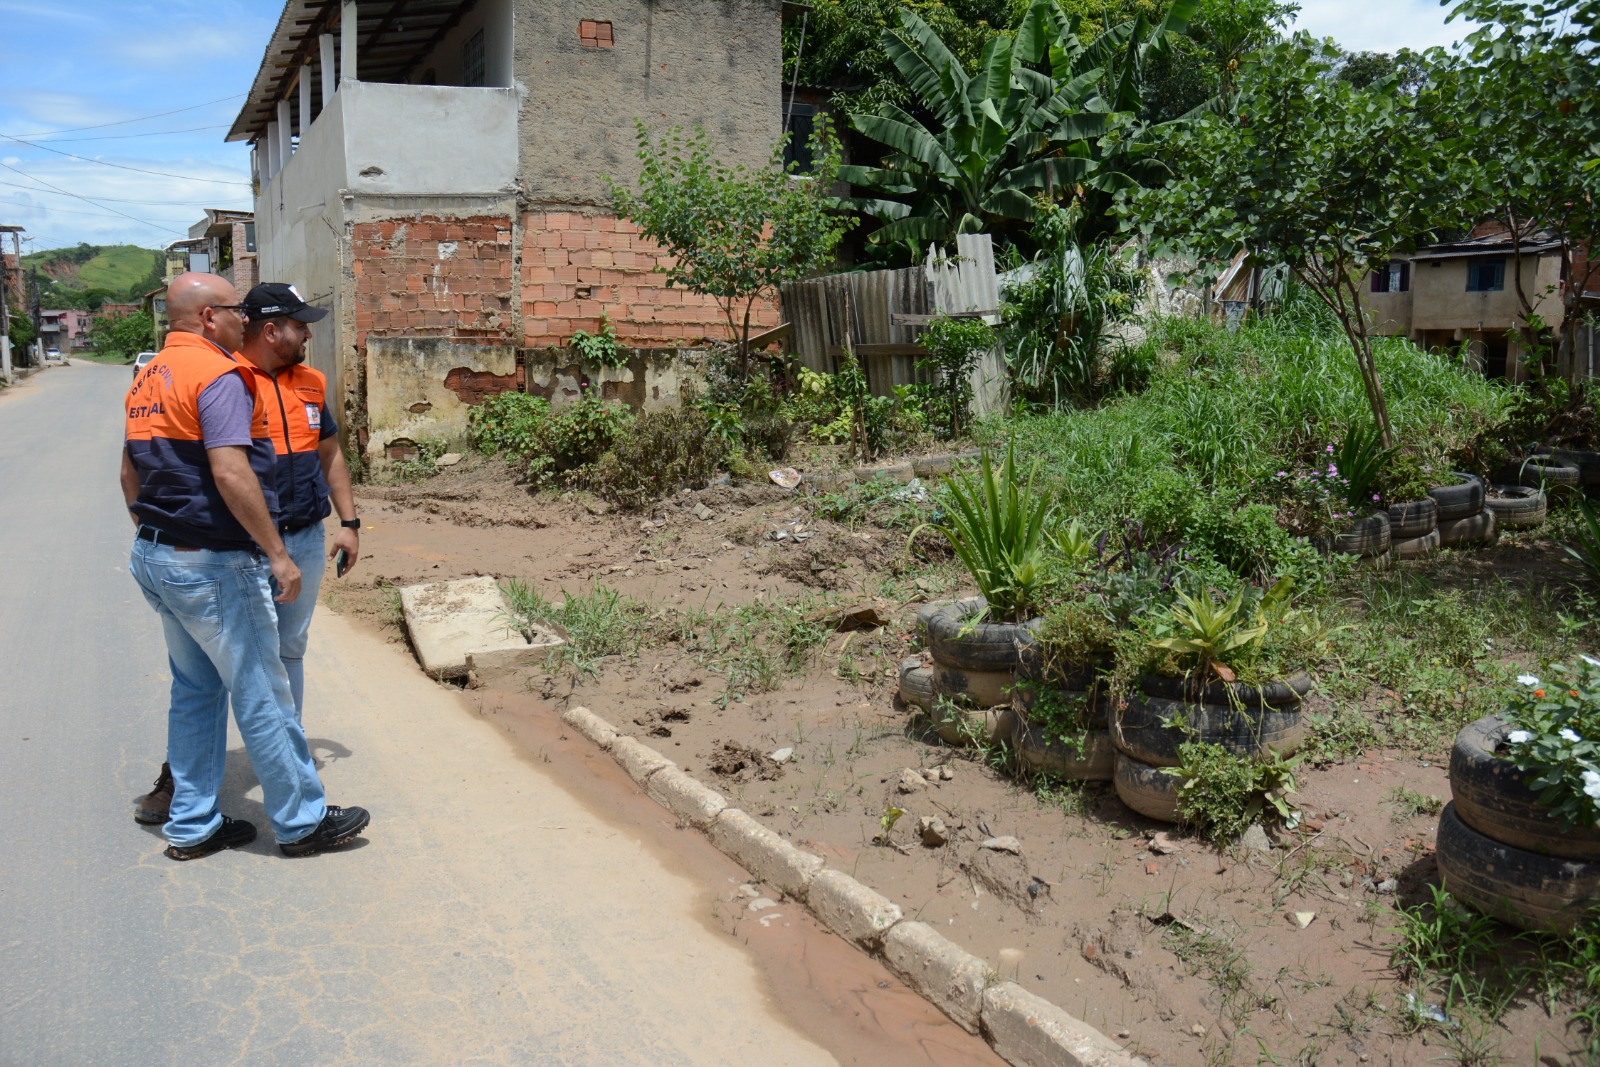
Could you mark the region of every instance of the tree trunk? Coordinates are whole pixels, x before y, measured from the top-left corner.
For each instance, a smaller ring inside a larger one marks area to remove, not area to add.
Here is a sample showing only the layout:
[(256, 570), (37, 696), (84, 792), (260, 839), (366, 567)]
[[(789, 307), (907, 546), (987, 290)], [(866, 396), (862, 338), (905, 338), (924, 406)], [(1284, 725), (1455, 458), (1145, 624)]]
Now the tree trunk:
[(1349, 264), (1339, 263), (1329, 269), (1309, 264), (1295, 269), (1303, 283), (1335, 313), (1351, 346), (1363, 383), (1364, 391), (1385, 449), (1394, 448), (1394, 438), (1382, 387), (1372, 355), (1370, 339), (1367, 333), (1365, 319), (1360, 303), (1359, 288)]

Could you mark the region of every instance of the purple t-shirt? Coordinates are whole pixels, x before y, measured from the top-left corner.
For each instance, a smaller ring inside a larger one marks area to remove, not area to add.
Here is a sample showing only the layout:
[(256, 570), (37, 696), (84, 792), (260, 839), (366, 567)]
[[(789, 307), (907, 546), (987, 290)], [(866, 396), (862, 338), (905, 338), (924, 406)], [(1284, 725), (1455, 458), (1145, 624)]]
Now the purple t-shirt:
[(230, 446), (248, 446), (252, 445), (251, 424), (254, 408), (254, 398), (238, 373), (227, 373), (216, 379), (201, 392), (198, 403), (199, 417), (204, 444), (207, 449)]

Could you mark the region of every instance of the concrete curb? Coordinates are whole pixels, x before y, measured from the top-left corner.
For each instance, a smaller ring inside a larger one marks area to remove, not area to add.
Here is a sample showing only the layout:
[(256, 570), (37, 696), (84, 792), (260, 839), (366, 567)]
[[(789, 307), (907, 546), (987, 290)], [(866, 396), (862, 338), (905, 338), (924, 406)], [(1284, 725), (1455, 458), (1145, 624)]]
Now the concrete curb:
[(741, 810), (727, 806), (726, 799), (647, 746), (624, 735), (585, 707), (574, 707), (561, 718), (610, 754), (658, 803), (708, 835), (712, 843), (760, 881), (805, 904), (828, 929), (879, 958), (895, 974), (967, 1032), (981, 1034), (1002, 1058), (1019, 1067), (1149, 1067), (1148, 1063), (1057, 1006), (1011, 982), (1000, 982), (996, 971), (924, 923), (905, 920), (897, 904), (843, 872), (826, 868), (822, 858), (800, 850)]

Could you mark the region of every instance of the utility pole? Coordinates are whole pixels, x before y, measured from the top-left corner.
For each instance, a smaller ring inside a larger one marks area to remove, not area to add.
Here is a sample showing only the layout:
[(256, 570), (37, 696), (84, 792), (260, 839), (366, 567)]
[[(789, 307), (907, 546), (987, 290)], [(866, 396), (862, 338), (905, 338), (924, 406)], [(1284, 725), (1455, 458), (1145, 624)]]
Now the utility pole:
[(10, 337), (10, 279), (3, 248), (4, 235), (8, 233), (12, 236), (13, 254), (17, 261), (17, 270), (19, 277), (21, 272), (19, 235), (24, 229), (19, 226), (0, 225), (0, 378), (9, 383), (13, 377), (11, 344)]

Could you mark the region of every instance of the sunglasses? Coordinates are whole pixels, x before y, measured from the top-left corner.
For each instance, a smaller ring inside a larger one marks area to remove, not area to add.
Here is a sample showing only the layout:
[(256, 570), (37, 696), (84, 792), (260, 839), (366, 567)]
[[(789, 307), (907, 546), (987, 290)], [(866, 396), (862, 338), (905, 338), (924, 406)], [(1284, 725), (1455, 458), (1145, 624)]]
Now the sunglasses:
[(210, 305), (209, 307), (214, 310), (227, 310), (232, 311), (244, 318), (249, 318), (248, 305), (239, 304), (241, 305)]

